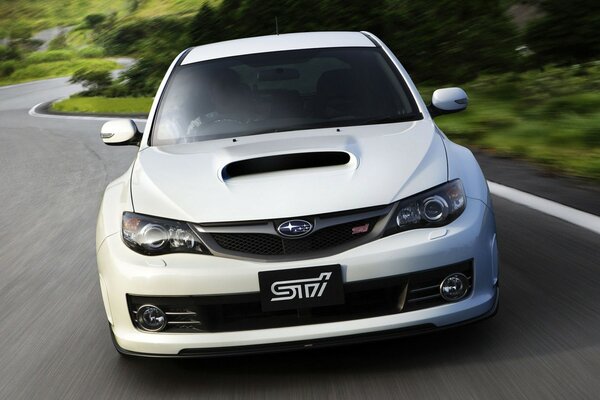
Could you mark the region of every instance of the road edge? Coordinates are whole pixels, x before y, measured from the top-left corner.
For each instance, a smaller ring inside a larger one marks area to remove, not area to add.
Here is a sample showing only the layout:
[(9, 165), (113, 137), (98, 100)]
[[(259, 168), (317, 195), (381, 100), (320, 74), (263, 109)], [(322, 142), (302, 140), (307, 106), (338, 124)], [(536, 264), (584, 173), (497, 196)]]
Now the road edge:
[(127, 119), (131, 119), (137, 122), (147, 122), (147, 114), (108, 114), (86, 113), (79, 113), (75, 114), (71, 113), (66, 113), (50, 110), (50, 106), (55, 102), (62, 100), (63, 98), (53, 100), (36, 104), (28, 112), (28, 114), (33, 117), (69, 119), (92, 120), (104, 120), (119, 119), (123, 118)]
[(488, 186), (492, 194), (510, 201), (514, 203), (519, 204), (578, 226), (599, 234), (600, 234), (600, 217), (556, 202), (497, 183), (488, 180)]

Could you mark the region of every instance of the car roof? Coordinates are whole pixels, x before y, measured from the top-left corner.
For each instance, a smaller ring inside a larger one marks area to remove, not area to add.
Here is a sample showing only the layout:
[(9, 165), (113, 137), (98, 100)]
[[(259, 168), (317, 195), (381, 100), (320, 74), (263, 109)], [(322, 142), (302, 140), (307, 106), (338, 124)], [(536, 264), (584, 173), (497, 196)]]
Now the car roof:
[(342, 47), (375, 47), (375, 44), (364, 34), (360, 32), (311, 32), (309, 33), (295, 33), (255, 37), (233, 40), (198, 46), (191, 49), (182, 61), (183, 65), (209, 60), (242, 55), (280, 51), (319, 48)]

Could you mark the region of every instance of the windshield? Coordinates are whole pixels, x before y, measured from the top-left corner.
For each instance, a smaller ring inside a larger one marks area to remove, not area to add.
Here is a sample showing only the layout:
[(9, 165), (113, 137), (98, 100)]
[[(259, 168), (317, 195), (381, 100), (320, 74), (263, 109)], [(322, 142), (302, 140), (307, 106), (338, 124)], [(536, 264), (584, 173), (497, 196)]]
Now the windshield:
[(421, 119), (414, 100), (401, 77), (379, 48), (325, 48), (256, 54), (226, 58), (179, 66), (174, 71), (161, 98), (152, 136), (152, 145), (164, 145), (304, 129), (396, 122)]

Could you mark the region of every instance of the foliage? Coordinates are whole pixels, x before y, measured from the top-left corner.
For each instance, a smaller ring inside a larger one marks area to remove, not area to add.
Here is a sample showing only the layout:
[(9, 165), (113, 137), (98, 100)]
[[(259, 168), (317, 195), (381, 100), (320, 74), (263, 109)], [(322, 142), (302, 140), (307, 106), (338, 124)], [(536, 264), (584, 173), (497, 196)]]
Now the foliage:
[(106, 20), (106, 16), (107, 15), (95, 13), (97, 14), (91, 14), (87, 15), (84, 19), (84, 23), (87, 28), (94, 29), (96, 28)]
[(69, 60), (47, 62), (43, 62), (35, 64), (26, 64), (22, 65), (7, 78), (0, 78), (0, 85), (7, 84), (12, 84), (31, 80), (65, 76), (69, 76), (79, 69), (86, 68), (90, 70), (112, 70), (118, 68), (119, 65), (114, 61), (102, 59), (75, 59)]
[(129, 7), (128, 7), (130, 12), (132, 13), (136, 11), (139, 7), (139, 0), (129, 0)]
[[(101, 41), (106, 49), (108, 54), (115, 55), (135, 55), (146, 50), (152, 51), (153, 42), (169, 42), (173, 45), (180, 44), (187, 45), (187, 28), (184, 21), (180, 19), (171, 17), (158, 17), (154, 18), (125, 23), (116, 27), (107, 27), (105, 31), (101, 33)], [(177, 51), (183, 50), (178, 47)]]
[[(171, 62), (182, 50), (189, 46), (187, 24), (183, 24), (178, 20), (170, 18), (156, 18), (139, 24), (135, 27), (125, 28), (114, 34), (120, 38), (120, 46), (130, 52), (135, 51), (138, 58), (137, 62), (123, 74), (123, 83), (129, 95), (138, 96), (153, 96)], [(130, 29), (140, 29), (144, 32), (139, 36), (134, 35)], [(115, 51), (115, 45), (108, 45), (109, 51)]]
[(544, 0), (539, 3), (545, 16), (531, 22), (527, 28), (525, 39), (527, 44), (533, 50), (539, 66), (549, 63), (555, 63), (559, 65), (566, 65), (584, 61), (597, 59), (600, 55), (600, 41), (598, 37), (600, 30), (600, 3), (596, 0), (571, 0), (567, 3), (561, 0)]
[(131, 19), (144, 19), (158, 16), (171, 15), (193, 15), (204, 2), (218, 3), (222, 0), (26, 0), (0, 0), (0, 38), (9, 37), (11, 32), (18, 30), (22, 32), (34, 33), (43, 29), (61, 26), (73, 26), (78, 24), (82, 27), (88, 28), (83, 20), (85, 16), (92, 14), (103, 14), (108, 18), (102, 24), (113, 25), (114, 20), (110, 23), (111, 15), (116, 16), (115, 20)]
[(35, 52), (31, 53), (27, 56), (25, 60), (27, 63), (34, 64), (38, 63), (47, 62), (67, 60), (73, 59), (75, 57), (75, 53), (70, 50), (51, 50), (44, 52)]
[(4, 61), (0, 62), (0, 79), (10, 76), (16, 69), (16, 61), (14, 60), (7, 60), (9, 61)]
[[(533, 160), (551, 169), (600, 181), (600, 91), (600, 62), (584, 65), (561, 68), (547, 68), (544, 72), (530, 71), (519, 74), (511, 73), (496, 75), (487, 75), (465, 85), (471, 101), (468, 110), (464, 113), (439, 117), (436, 122), (450, 138), (468, 144), (490, 149), (499, 154)], [(421, 91), (426, 99), (430, 98), (431, 89)]]
[(61, 33), (50, 41), (48, 45), (48, 49), (51, 50), (58, 50), (67, 48), (67, 36), (65, 33)]
[(100, 44), (95, 44), (94, 41), (96, 37), (96, 33), (90, 29), (80, 27), (76, 27), (76, 28), (68, 32), (66, 36), (67, 47), (70, 48), (80, 49), (88, 46), (92, 46), (101, 48)]
[(103, 48), (98, 46), (88, 46), (78, 50), (78, 54), (80, 57), (87, 58), (100, 58), (105, 56), (105, 52)]
[(390, 10), (391, 15), (390, 19), (394, 27), (389, 34), (383, 35), (414, 78), (418, 81), (453, 82), (457, 83), (472, 80), (482, 73), (511, 71), (514, 67), (515, 54), (514, 50), (517, 44), (514, 28), (505, 15), (505, 9), (500, 6), (498, 2), (456, 2), (449, 0), (441, 0), (436, 2), (434, 7), (424, 5), (420, 2), (405, 2), (400, 6)]
[(112, 84), (112, 77), (110, 71), (104, 70), (92, 70), (83, 68), (76, 71), (75, 72), (70, 79), (69, 83), (79, 83), (90, 92), (97, 92), (108, 87)]
[(0, 62), (2, 61), (13, 60), (18, 60), (22, 58), (22, 57), (21, 53), (17, 47), (13, 45), (5, 46), (0, 45)]
[(515, 29), (505, 15), (505, 9), (498, 1), (486, 2), (482, 1), (460, 2), (449, 0), (441, 0), (434, 2), (416, 2), (408, 0), (372, 0), (367, 3), (363, 0), (308, 0), (301, 2), (290, 0), (223, 0), (219, 6), (204, 5), (190, 23), (190, 44), (197, 45), (236, 38), (271, 34), (275, 33), (275, 17), (281, 33), (315, 30), (365, 30), (373, 32), (385, 41), (399, 57), (416, 79), (422, 80), (462, 82), (473, 79), (481, 72), (510, 71), (514, 65), (514, 49), (517, 43)]
[[(513, 28), (503, 14), (504, 9), (494, 2), (457, 3), (447, 0), (434, 3), (403, 0), (372, 0), (368, 4), (362, 0), (308, 0), (301, 2), (290, 0), (223, 0), (219, 5), (205, 3), (187, 26), (182, 27), (181, 19), (157, 18), (122, 25), (105, 36), (105, 46), (111, 54), (136, 54), (140, 59), (125, 75), (125, 83), (131, 95), (153, 95), (166, 70), (177, 53), (187, 47), (243, 37), (273, 34), (276, 29), (276, 18), (280, 33), (314, 30), (369, 30), (380, 36), (396, 51), (417, 80), (448, 81), (460, 82), (474, 78), (481, 72), (509, 71), (513, 67), (515, 36)], [(450, 17), (447, 11), (450, 6), (455, 12)]]
[(18, 23), (18, 24), (13, 25), (9, 31), (8, 37), (13, 41), (24, 40), (29, 39), (32, 35), (32, 27), (27, 24)]
[(200, 45), (210, 43), (215, 40), (215, 35), (219, 36), (219, 37), (229, 30), (225, 29), (222, 29), (221, 23), (218, 19), (217, 13), (212, 6), (204, 4), (191, 22), (189, 30), (191, 41), (194, 45)]

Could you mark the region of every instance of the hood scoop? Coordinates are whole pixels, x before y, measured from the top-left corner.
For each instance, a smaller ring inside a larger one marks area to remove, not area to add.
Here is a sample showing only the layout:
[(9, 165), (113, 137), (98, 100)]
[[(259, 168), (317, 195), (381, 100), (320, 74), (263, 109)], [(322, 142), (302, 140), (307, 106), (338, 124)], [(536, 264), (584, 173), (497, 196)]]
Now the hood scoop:
[(326, 151), (322, 152), (308, 152), (277, 155), (241, 160), (230, 163), (223, 168), (221, 173), (223, 180), (244, 176), (299, 169), (325, 167), (346, 165), (351, 162), (351, 157), (349, 153), (338, 151)]

